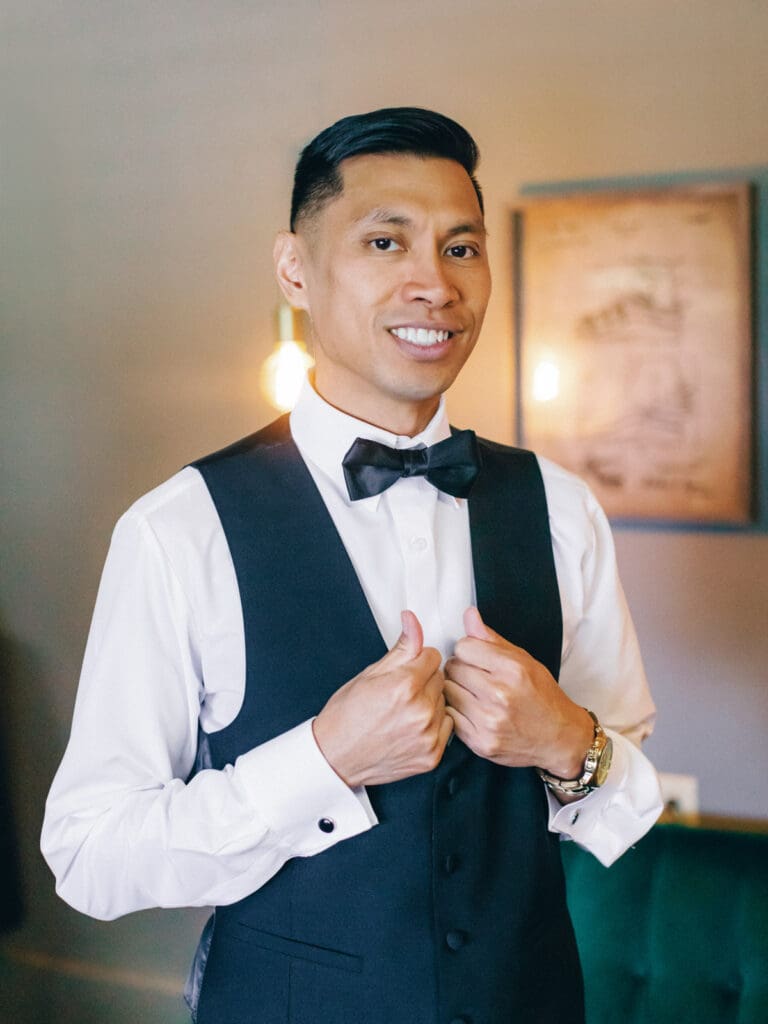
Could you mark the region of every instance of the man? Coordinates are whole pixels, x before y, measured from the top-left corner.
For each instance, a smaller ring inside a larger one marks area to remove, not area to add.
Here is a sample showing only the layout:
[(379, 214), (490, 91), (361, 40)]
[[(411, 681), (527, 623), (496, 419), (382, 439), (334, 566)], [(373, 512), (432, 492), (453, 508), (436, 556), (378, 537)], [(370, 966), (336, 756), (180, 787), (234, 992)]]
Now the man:
[(558, 842), (569, 835), (609, 864), (648, 829), (661, 809), (655, 774), (636, 745), (650, 731), (654, 712), (618, 580), (606, 519), (583, 483), (546, 461), (448, 429), (442, 397), (473, 350), (491, 290), (475, 144), (460, 125), (429, 111), (401, 107), (344, 119), (313, 139), (297, 165), (290, 225), (274, 245), (277, 279), (288, 300), (311, 316), (317, 366), (293, 414), (224, 451), (201, 460), (140, 500), (119, 522), (105, 569), (86, 655), (71, 740), (49, 800), (42, 844), (64, 899), (101, 919), (152, 906), (216, 905), (190, 978), (189, 999), (198, 1022), (326, 1024), (503, 1024), (520, 1018), (562, 1024), (583, 1021), (581, 978), (565, 902)]

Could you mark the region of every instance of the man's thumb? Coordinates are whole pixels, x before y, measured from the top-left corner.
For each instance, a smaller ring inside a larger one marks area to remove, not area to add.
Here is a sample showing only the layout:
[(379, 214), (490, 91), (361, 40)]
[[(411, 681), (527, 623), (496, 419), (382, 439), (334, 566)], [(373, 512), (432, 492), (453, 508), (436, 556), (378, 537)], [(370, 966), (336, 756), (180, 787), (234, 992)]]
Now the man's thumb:
[(419, 656), (423, 647), (423, 631), (420, 623), (415, 613), (409, 610), (405, 610), (401, 613), (402, 629), (401, 635), (392, 650), (402, 652), (409, 660)]
[(466, 630), (467, 636), (487, 641), (491, 641), (497, 638), (499, 635), (484, 623), (479, 611), (476, 607), (471, 606), (464, 612), (464, 626)]

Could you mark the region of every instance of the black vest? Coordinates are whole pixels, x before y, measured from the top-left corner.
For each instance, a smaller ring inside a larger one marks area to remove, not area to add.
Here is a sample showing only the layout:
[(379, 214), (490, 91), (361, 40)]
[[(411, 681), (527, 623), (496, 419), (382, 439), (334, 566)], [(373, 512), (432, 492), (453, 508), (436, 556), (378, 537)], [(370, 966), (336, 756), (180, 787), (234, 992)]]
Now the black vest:
[[(557, 836), (548, 833), (545, 791), (533, 769), (508, 769), (479, 758), (455, 738), (436, 771), (367, 790), (380, 824), (315, 856), (292, 859), (261, 889), (234, 905), (217, 908), (197, 1011), (198, 1024), (568, 1024), (583, 1024), (581, 976), (566, 903)], [(246, 657), (246, 686), (243, 707), (232, 724), (207, 738), (211, 767), (221, 769), (246, 751), (315, 715), (335, 690), (386, 650), (349, 558), (283, 418), (258, 433), (196, 463), (212, 495), (233, 559), (243, 609)], [(483, 441), (483, 467), (468, 503), (478, 606), (485, 622), (559, 674), (562, 622), (543, 484), (534, 455)]]

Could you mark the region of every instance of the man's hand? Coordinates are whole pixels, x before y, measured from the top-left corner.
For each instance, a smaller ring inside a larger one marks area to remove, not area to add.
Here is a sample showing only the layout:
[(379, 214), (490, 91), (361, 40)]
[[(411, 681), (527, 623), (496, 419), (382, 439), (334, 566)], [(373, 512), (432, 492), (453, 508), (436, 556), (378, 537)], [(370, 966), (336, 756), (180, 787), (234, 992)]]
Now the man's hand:
[(440, 761), (453, 728), (452, 718), (447, 715), (440, 653), (436, 649), (423, 647), (423, 631), (414, 612), (406, 611), (402, 614), (403, 632), (394, 647), (380, 660), (341, 687), (330, 699), (313, 723), (314, 735), (322, 753), (339, 776), (350, 786), (387, 783), (432, 770)]
[(456, 735), (479, 756), (506, 766), (538, 766), (563, 779), (578, 778), (594, 734), (593, 722), (587, 712), (567, 697), (545, 666), (486, 626), (476, 608), (469, 608), (463, 617), (467, 635), (456, 643), (454, 656), (445, 664), (447, 712), (454, 720)]

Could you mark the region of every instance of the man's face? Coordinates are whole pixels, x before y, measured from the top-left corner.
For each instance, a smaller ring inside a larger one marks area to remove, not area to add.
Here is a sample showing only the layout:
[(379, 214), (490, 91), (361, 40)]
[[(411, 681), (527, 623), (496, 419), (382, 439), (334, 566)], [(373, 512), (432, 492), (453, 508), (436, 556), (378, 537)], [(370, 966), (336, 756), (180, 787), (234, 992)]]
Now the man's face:
[(360, 418), (398, 432), (413, 433), (424, 426), (436, 408), (439, 395), (449, 387), (473, 349), (481, 327), (491, 287), (482, 214), (469, 176), (458, 163), (448, 160), (399, 155), (365, 155), (342, 162), (343, 192), (298, 228), (297, 236), (286, 236), (295, 247), (296, 277), (301, 286), (290, 300), (307, 308), (313, 325), (316, 389), (332, 404)]

